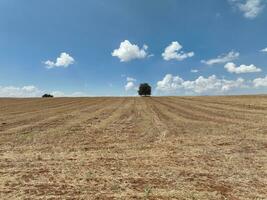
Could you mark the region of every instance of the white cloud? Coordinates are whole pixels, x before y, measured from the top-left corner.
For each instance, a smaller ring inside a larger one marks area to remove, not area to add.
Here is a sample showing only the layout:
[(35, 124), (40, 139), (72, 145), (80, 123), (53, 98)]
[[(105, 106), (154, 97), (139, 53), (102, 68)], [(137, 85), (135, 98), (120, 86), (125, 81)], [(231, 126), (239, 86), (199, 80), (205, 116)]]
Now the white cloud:
[(55, 97), (83, 97), (90, 96), (86, 94), (86, 93), (78, 91), (77, 92), (69, 93), (67, 94), (61, 91), (54, 91), (50, 93)]
[(135, 83), (137, 80), (134, 78), (130, 77), (126, 77), (126, 81), (127, 81), (126, 85), (124, 87), (126, 92), (135, 91), (138, 89)]
[(224, 54), (219, 56), (216, 58), (210, 59), (206, 61), (207, 60), (202, 60), (201, 62), (208, 65), (219, 64), (229, 62), (234, 60), (238, 58), (240, 54), (239, 53), (239, 52), (230, 51), (228, 54)]
[(240, 65), (238, 68), (235, 63), (230, 62), (228, 63), (223, 67), (229, 71), (227, 72), (239, 74), (242, 73), (248, 73), (261, 72), (261, 69), (252, 64), (250, 65)]
[(245, 18), (252, 19), (256, 18), (263, 10), (265, 6), (264, 3), (265, 0), (229, 0), (230, 4), (231, 3), (240, 10), (243, 14)]
[(130, 77), (128, 77), (126, 78), (127, 82), (135, 82), (136, 80), (137, 79)]
[(196, 79), (191, 81), (190, 80), (184, 81), (181, 77), (177, 76), (173, 76), (172, 74), (167, 74), (163, 79), (163, 80), (157, 82), (157, 85), (156, 90), (163, 93), (168, 94), (180, 92), (182, 94), (186, 93), (199, 94), (223, 94), (232, 90), (233, 89), (238, 88), (245, 87), (245, 80), (241, 78), (235, 79), (237, 80), (232, 80), (220, 79), (213, 75), (206, 78), (202, 76), (200, 76)]
[(262, 2), (264, 1), (261, 0), (245, 0), (247, 1), (243, 4), (239, 4), (239, 9), (243, 12), (245, 17), (251, 19), (252, 19), (258, 16), (262, 11), (264, 7)]
[(136, 86), (135, 86), (134, 82), (127, 82), (127, 84), (125, 86), (125, 90), (128, 91), (135, 89)]
[(267, 54), (267, 47), (261, 50), (259, 51), (263, 52), (266, 52)]
[(57, 61), (55, 62), (48, 60), (43, 63), (47, 66), (45, 67), (49, 69), (56, 67), (62, 67), (66, 68), (70, 65), (72, 65), (75, 61), (73, 57), (72, 57), (68, 54), (64, 52), (62, 53), (61, 53), (59, 57), (55, 60)]
[(65, 95), (65, 93), (61, 91), (54, 91), (50, 93), (52, 94), (50, 95), (53, 95), (55, 97), (64, 97)]
[(124, 40), (126, 41), (121, 42), (120, 47), (112, 52), (112, 56), (117, 57), (119, 58), (121, 62), (127, 62), (136, 59), (143, 59), (147, 57), (148, 57), (148, 55), (147, 51), (148, 47), (147, 45), (143, 45), (143, 46), (144, 47), (140, 48), (135, 44), (131, 44), (128, 40)]
[(21, 87), (9, 86), (5, 86), (7, 87), (0, 86), (0, 97), (40, 97), (44, 94), (46, 93), (51, 94), (55, 97), (78, 97), (89, 96), (85, 93), (83, 92), (75, 92), (67, 94), (61, 91), (54, 91), (50, 93), (50, 92), (43, 90), (42, 90), (37, 87), (33, 85), (30, 85)]
[(171, 74), (167, 74), (163, 79), (163, 80), (157, 82), (157, 86), (156, 89), (160, 91), (167, 92), (173, 91), (179, 89), (183, 87), (183, 85), (182, 85), (184, 81), (183, 79), (178, 76), (174, 76)]
[(267, 87), (267, 75), (263, 78), (257, 78), (253, 80), (253, 83), (254, 87)]
[(27, 86), (19, 87), (9, 86), (4, 87), (0, 86), (0, 97), (39, 97), (41, 96), (43, 92), (35, 86), (31, 85)]
[(174, 59), (174, 60), (181, 61), (187, 58), (192, 57), (194, 56), (194, 52), (190, 52), (186, 53), (180, 50), (184, 47), (178, 43), (180, 42), (174, 41), (170, 44), (170, 45), (165, 48), (165, 50), (162, 54), (163, 59), (167, 61)]
[(191, 69), (191, 73), (197, 73), (199, 71), (196, 69)]
[(74, 97), (83, 97), (90, 96), (88, 94), (83, 92), (77, 91), (78, 92), (74, 92), (67, 96)]

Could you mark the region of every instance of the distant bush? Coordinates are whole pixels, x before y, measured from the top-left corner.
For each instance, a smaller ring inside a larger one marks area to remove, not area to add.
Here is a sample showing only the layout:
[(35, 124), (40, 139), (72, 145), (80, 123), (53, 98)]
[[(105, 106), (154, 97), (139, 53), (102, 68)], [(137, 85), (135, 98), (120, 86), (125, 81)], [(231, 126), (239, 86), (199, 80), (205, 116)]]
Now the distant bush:
[(41, 97), (44, 98), (53, 98), (53, 95), (49, 94), (45, 94)]
[(141, 83), (139, 87), (138, 94), (141, 96), (150, 96), (151, 94), (151, 86), (147, 83), (143, 83), (142, 84)]

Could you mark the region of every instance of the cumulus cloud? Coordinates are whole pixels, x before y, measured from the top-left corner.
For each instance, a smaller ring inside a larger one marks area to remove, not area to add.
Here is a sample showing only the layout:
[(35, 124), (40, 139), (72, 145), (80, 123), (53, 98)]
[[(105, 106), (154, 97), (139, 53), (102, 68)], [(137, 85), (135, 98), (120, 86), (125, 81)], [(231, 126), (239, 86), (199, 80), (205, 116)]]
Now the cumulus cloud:
[(235, 63), (230, 62), (228, 63), (223, 67), (229, 72), (232, 73), (240, 74), (243, 73), (248, 73), (261, 72), (262, 70), (254, 65), (253, 64), (249, 65), (240, 65), (238, 68)]
[(263, 78), (257, 78), (253, 80), (253, 83), (254, 87), (267, 87), (267, 75)]
[(187, 93), (204, 94), (223, 94), (236, 88), (245, 87), (245, 80), (241, 78), (235, 79), (237, 80), (232, 80), (220, 79), (213, 75), (206, 78), (202, 76), (200, 76), (196, 79), (191, 81), (192, 80), (184, 80), (180, 77), (178, 76), (174, 76), (171, 74), (167, 74), (162, 80), (157, 82), (157, 85), (156, 90), (163, 93), (168, 94), (174, 93), (181, 92), (181, 94)]
[(112, 56), (117, 57), (119, 58), (121, 62), (128, 62), (135, 59), (143, 59), (149, 56), (147, 52), (148, 46), (144, 44), (142, 48), (139, 48), (139, 46), (135, 44), (133, 44), (127, 40), (126, 40), (122, 42), (121, 41), (120, 47), (112, 52)]
[(165, 50), (162, 54), (163, 59), (167, 61), (174, 59), (174, 60), (181, 61), (187, 58), (192, 57), (194, 56), (194, 52), (190, 52), (186, 53), (180, 50), (184, 47), (176, 41), (173, 41), (170, 45), (165, 48)]
[(42, 91), (35, 86), (31, 85), (27, 86), (19, 87), (9, 86), (4, 87), (0, 86), (0, 97), (38, 97), (42, 95)]
[(216, 58), (211, 59), (207, 60), (202, 60), (201, 62), (208, 65), (211, 65), (224, 63), (232, 61), (238, 58), (240, 54), (238, 53), (240, 52), (230, 51), (229, 53), (225, 54), (223, 54), (219, 56)]
[(160, 91), (167, 92), (168, 92), (183, 88), (183, 84), (184, 80), (178, 76), (174, 76), (171, 74), (167, 74), (162, 80), (157, 82), (157, 86), (156, 89)]
[(137, 90), (137, 87), (135, 83), (136, 81), (136, 79), (131, 77), (126, 77), (126, 82), (127, 82), (125, 86), (124, 87), (126, 92), (133, 91)]
[(125, 90), (128, 91), (135, 89), (136, 86), (135, 86), (134, 82), (127, 82), (127, 84), (125, 86)]
[(245, 18), (252, 19), (256, 18), (263, 10), (265, 6), (264, 3), (265, 0), (229, 0), (229, 1), (232, 5), (240, 10), (243, 14)]
[(267, 47), (263, 49), (262, 48), (261, 52), (266, 52), (267, 54)]
[(57, 61), (55, 62), (48, 60), (43, 63), (46, 65), (46, 68), (51, 69), (51, 68), (60, 67), (66, 68), (70, 65), (72, 65), (75, 61), (73, 57), (72, 57), (68, 54), (64, 52), (62, 53), (61, 53), (59, 57), (55, 60)]

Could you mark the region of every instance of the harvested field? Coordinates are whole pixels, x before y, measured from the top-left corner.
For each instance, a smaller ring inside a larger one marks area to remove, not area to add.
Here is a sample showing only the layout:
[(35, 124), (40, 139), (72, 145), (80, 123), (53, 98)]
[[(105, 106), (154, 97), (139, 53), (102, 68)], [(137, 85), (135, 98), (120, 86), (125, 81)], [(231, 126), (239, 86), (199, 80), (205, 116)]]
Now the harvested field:
[(224, 200), (267, 199), (267, 96), (231, 96), (227, 97), (160, 97), (142, 98), (138, 97), (118, 98), (65, 98), (43, 99), (0, 99), (0, 199), (178, 199), (215, 199)]

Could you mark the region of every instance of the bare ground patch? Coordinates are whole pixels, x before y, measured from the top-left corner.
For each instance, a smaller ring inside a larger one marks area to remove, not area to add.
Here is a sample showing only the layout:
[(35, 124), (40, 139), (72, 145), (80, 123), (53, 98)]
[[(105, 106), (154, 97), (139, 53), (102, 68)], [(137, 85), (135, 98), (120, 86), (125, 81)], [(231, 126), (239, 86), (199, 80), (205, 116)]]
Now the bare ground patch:
[(234, 96), (232, 97), (175, 97), (129, 98), (64, 98), (44, 100), (40, 99), (0, 99), (0, 199), (183, 199), (226, 199), (233, 200), (266, 199), (267, 165), (266, 149), (267, 145), (267, 96)]

